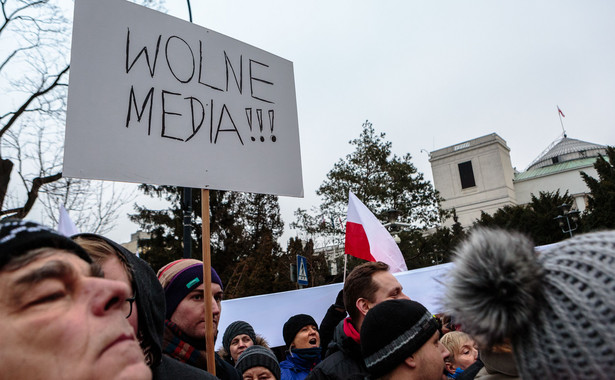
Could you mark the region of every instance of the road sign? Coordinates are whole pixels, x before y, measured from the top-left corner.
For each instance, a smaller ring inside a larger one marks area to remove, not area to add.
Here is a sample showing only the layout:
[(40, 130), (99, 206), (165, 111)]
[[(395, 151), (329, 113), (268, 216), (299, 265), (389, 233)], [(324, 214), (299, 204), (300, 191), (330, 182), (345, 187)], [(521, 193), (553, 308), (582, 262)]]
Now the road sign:
[(308, 285), (307, 265), (307, 261), (306, 257), (298, 255), (297, 256), (297, 283), (300, 285)]

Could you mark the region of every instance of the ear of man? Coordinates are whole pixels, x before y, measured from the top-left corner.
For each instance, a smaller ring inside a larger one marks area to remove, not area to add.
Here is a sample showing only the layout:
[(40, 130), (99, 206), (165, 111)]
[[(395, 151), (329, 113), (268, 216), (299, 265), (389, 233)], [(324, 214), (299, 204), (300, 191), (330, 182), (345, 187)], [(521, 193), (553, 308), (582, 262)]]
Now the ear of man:
[(415, 369), (417, 366), (417, 361), (415, 355), (410, 355), (412, 356), (407, 357), (404, 361), (405, 364), (412, 369)]
[(362, 315), (365, 316), (370, 309), (369, 301), (367, 299), (363, 298), (358, 298), (355, 305)]
[(452, 374), (454, 374), (456, 372), (456, 368), (450, 361), (446, 361), (445, 363), (445, 367), (446, 371)]

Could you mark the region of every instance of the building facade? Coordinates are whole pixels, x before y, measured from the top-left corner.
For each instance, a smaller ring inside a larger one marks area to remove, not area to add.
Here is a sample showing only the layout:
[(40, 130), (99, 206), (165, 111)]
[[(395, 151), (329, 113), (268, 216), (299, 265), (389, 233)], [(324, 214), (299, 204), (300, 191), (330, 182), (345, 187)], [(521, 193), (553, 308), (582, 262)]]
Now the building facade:
[[(586, 207), (586, 197), (589, 191), (580, 174), (581, 170), (591, 176), (598, 177), (593, 165), (599, 155), (605, 155), (605, 146), (569, 138), (565, 135), (554, 142), (522, 172), (516, 171), (512, 166), (510, 158), (510, 149), (502, 138), (494, 133), (430, 152), (430, 160), (435, 188), (445, 200), (442, 204), (443, 209), (455, 209), (460, 223), (464, 226), (471, 226), (475, 220), (480, 218), (481, 212), (492, 214), (498, 209), (507, 205), (520, 205), (530, 203), (532, 194), (538, 196), (539, 192), (552, 192), (559, 190), (562, 195), (567, 191), (576, 200), (571, 208), (583, 211)], [(454, 221), (448, 220), (445, 224), (450, 225)]]

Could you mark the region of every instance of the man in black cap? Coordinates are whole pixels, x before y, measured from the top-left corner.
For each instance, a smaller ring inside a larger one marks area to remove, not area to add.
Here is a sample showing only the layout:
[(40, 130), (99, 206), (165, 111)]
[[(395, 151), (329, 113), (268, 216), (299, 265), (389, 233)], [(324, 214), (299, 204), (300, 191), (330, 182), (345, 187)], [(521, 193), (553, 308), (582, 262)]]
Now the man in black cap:
[(309, 380), (327, 379), (332, 380), (345, 380), (357, 378), (362, 378), (368, 373), (361, 355), (360, 344), (361, 340), (360, 331), (364, 318), (373, 307), (386, 300), (393, 299), (409, 299), (403, 292), (403, 287), (389, 271), (389, 266), (382, 262), (367, 262), (354, 268), (345, 280), (343, 292), (344, 304), (349, 315), (350, 316), (339, 323), (334, 332), (333, 339), (328, 348), (326, 358), (313, 369), (308, 377)]
[(102, 272), (81, 247), (67, 238), (37, 224), (20, 220), (7, 220), (0, 222), (0, 321), (0, 334), (2, 341), (0, 348), (0, 374), (17, 379), (59, 378), (74, 379), (151, 379), (152, 374), (146, 363), (133, 329), (126, 319), (130, 306), (126, 299), (131, 297), (127, 284), (102, 278)]
[(400, 299), (385, 301), (375, 306), (366, 316), (361, 329), (361, 349), (366, 366), (373, 379), (385, 378), (389, 380), (406, 379), (441, 380), (445, 366), (445, 360), (449, 353), (439, 340), (440, 334), (436, 318), (419, 303), (409, 300)]

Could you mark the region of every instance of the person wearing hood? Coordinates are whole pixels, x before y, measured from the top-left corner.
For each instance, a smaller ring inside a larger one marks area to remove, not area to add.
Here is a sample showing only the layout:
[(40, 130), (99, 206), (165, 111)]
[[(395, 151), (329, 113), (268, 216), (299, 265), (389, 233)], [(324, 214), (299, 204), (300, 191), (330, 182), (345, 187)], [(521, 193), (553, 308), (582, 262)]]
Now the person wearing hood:
[(311, 316), (304, 314), (299, 314), (291, 317), (283, 326), (283, 338), (288, 348), (288, 352), (285, 360), (280, 363), (281, 375), (281, 380), (302, 380), (306, 378), (310, 372), (321, 360), (321, 356), (320, 337), (317, 324)]
[(126, 283), (132, 292), (132, 296), (127, 300), (131, 306), (127, 319), (135, 331), (145, 357), (146, 363), (152, 371), (154, 380), (160, 380), (181, 378), (216, 379), (212, 375), (203, 370), (184, 364), (162, 354), (162, 338), (164, 326), (165, 304), (164, 292), (154, 272), (147, 263), (120, 245), (104, 237), (93, 234), (79, 234), (72, 237), (74, 241), (82, 247), (103, 270), (105, 278), (116, 280)]

